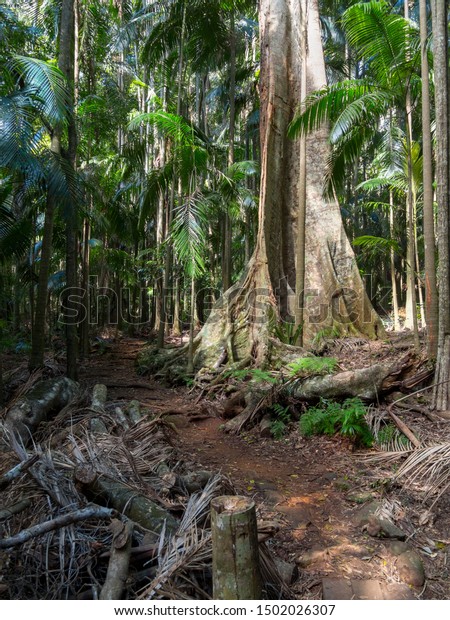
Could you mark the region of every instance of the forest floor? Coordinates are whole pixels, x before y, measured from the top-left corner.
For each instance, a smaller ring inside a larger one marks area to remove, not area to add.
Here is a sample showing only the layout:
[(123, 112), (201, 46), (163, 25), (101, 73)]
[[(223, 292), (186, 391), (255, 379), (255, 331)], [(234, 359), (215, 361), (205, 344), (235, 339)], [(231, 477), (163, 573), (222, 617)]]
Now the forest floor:
[[(447, 549), (450, 544), (449, 499), (445, 495), (429, 513), (415, 493), (389, 484), (389, 479), (397, 465), (365, 463), (363, 455), (355, 452), (352, 443), (340, 437), (302, 437), (295, 428), (282, 440), (262, 439), (257, 431), (244, 432), (240, 435), (225, 434), (222, 429), (223, 422), (217, 402), (203, 401), (196, 403), (197, 394), (190, 394), (187, 388), (170, 388), (137, 375), (135, 367), (136, 356), (146, 342), (135, 339), (121, 339), (94, 356), (80, 370), (80, 381), (86, 388), (104, 382), (108, 387), (108, 400), (119, 403), (136, 399), (152, 414), (167, 415), (178, 431), (175, 446), (188, 467), (219, 472), (229, 476), (239, 493), (253, 497), (261, 514), (280, 523), (280, 530), (270, 544), (275, 555), (298, 566), (300, 578), (295, 581), (294, 591), (299, 598), (320, 598), (323, 578), (375, 579), (387, 585), (400, 582), (397, 568), (398, 558), (392, 550), (393, 541), (370, 536), (361, 525), (368, 501), (384, 499), (397, 510), (398, 524), (406, 531), (408, 542), (419, 554), (425, 566), (426, 581), (424, 586), (411, 591), (414, 597), (427, 599), (450, 598), (450, 567), (447, 562)], [(351, 351), (342, 356), (340, 362), (347, 368), (362, 364), (362, 358), (377, 360), (393, 355), (392, 348), (375, 343), (357, 355)], [(423, 437), (427, 432), (436, 437), (446, 431), (450, 422), (433, 423), (416, 414), (410, 426)], [(394, 350), (394, 358), (400, 353)]]
[[(121, 406), (136, 398), (146, 413), (165, 417), (174, 430), (173, 446), (189, 471), (207, 470), (228, 475), (238, 493), (254, 498), (260, 516), (266, 520), (279, 522), (280, 530), (268, 544), (275, 555), (296, 567), (297, 574), (293, 587), (294, 595), (302, 599), (322, 598), (325, 579), (376, 580), (385, 587), (403, 583), (396, 540), (370, 535), (367, 529), (367, 508), (377, 502), (395, 514), (395, 523), (405, 533), (407, 546), (419, 556), (425, 568), (426, 581), (423, 586), (405, 589), (410, 597), (425, 599), (450, 599), (450, 563), (447, 558), (450, 547), (450, 499), (447, 492), (433, 507), (422, 502), (420, 488), (409, 489), (390, 483), (399, 462), (369, 462), (366, 457), (374, 454), (374, 450), (356, 451), (350, 440), (337, 436), (301, 437), (296, 423), (292, 423), (286, 436), (277, 441), (272, 438), (260, 438), (259, 429), (242, 432), (239, 436), (223, 432), (222, 403), (216, 400), (198, 399), (198, 394), (185, 387), (167, 387), (150, 378), (139, 376), (136, 370), (136, 356), (148, 342), (142, 339), (124, 337), (102, 342), (87, 361), (80, 366), (80, 382), (83, 388), (90, 391), (94, 384), (103, 383), (108, 387), (108, 404)], [(397, 361), (409, 347), (401, 339), (395, 343), (359, 343), (329, 352), (338, 358), (341, 369), (349, 369), (387, 360)], [(401, 417), (424, 443), (450, 442), (450, 420), (431, 421), (420, 414), (405, 411)], [(17, 365), (17, 355), (4, 358), (4, 368)]]

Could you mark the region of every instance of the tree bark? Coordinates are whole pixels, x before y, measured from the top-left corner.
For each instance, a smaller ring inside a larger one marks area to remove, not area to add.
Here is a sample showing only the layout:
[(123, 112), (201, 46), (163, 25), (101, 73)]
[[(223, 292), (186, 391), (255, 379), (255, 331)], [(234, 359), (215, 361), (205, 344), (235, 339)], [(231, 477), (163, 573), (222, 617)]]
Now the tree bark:
[(133, 530), (133, 523), (128, 522), (124, 525), (118, 522), (122, 527), (124, 531), (119, 531), (118, 535), (113, 537), (111, 552), (106, 579), (100, 594), (100, 600), (120, 600), (128, 578), (129, 565)]
[(213, 560), (213, 598), (217, 600), (258, 600), (262, 598), (260, 569), (259, 564), (258, 539), (255, 506), (254, 502), (245, 497), (235, 496), (222, 496), (212, 500), (211, 505), (212, 550)]
[[(300, 4), (294, 0), (262, 0), (260, 7), (261, 45), (261, 80), (260, 87), (261, 109), (261, 186), (258, 235), (255, 252), (241, 281), (226, 292), (216, 306), (196, 340), (195, 367), (200, 368), (206, 366), (213, 367), (226, 347), (228, 364), (250, 357), (259, 365), (268, 360), (270, 324), (274, 317), (293, 319), (295, 300), (293, 290), (296, 281), (295, 252), (299, 199), (300, 143), (287, 139), (287, 131), (300, 100), (302, 46), (298, 33), (302, 31)], [(367, 297), (352, 250), (345, 233), (338, 203), (323, 198), (323, 173), (330, 152), (325, 127), (307, 138), (306, 208), (304, 342), (307, 347), (319, 332), (335, 336), (362, 335), (373, 338), (383, 332), (382, 326)], [(323, 86), (326, 82), (317, 0), (309, 0), (308, 21), (307, 92)]]
[(436, 170), (438, 213), (438, 249), (439, 263), (438, 272), (439, 294), (439, 322), (437, 364), (435, 376), (435, 388), (433, 398), (435, 408), (441, 412), (450, 409), (450, 306), (449, 302), (450, 294), (450, 237), (449, 222), (450, 200), (449, 196), (450, 186), (449, 158), (450, 138), (449, 111), (449, 81), (447, 36), (448, 32), (448, 0), (432, 0), (432, 14), (435, 84), (436, 120)]
[[(231, 166), (234, 162), (234, 145), (235, 133), (236, 111), (235, 100), (236, 92), (236, 43), (235, 20), (234, 10), (232, 8), (230, 20), (230, 53), (229, 76), (230, 80), (229, 93), (229, 134), (228, 165)], [(224, 216), (224, 242), (222, 272), (222, 281), (223, 291), (229, 290), (232, 282), (232, 258), (231, 254), (232, 242), (232, 223), (228, 209)]]
[[(39, 265), (39, 273), (34, 318), (32, 328), (32, 344), (29, 365), (30, 371), (43, 367), (44, 363), (45, 341), (47, 313), (48, 278), (49, 278), (52, 250), (53, 233), (56, 204), (55, 198), (50, 191), (48, 191), (45, 211), (41, 250), (41, 259)], [(51, 142), (51, 151), (58, 157), (61, 151), (61, 128), (57, 126), (54, 130)]]
[(427, 22), (427, 0), (420, 0), (420, 22), (421, 56), (422, 98), (422, 137), (423, 159), (423, 214), (425, 269), (425, 307), (427, 330), (427, 350), (429, 359), (435, 359), (437, 354), (438, 332), (438, 299), (436, 277), (436, 257), (434, 215), (433, 192), (433, 166), (431, 136), (431, 123), (429, 73), (429, 68), (427, 48), (428, 33)]

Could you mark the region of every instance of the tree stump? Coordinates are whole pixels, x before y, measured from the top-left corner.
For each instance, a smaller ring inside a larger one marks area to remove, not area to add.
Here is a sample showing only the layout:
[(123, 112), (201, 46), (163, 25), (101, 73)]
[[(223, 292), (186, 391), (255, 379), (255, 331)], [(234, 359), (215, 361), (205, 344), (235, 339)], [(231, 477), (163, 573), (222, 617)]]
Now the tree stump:
[(257, 529), (255, 505), (253, 501), (243, 496), (222, 496), (212, 500), (211, 505), (213, 572), (213, 598), (217, 600), (258, 600), (262, 598)]

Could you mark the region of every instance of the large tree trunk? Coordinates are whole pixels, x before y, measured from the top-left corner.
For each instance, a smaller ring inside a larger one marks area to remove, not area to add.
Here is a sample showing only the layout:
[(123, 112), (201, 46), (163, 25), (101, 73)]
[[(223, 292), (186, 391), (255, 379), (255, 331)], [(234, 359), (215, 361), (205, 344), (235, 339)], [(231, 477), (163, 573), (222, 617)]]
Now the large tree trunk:
[[(264, 364), (270, 354), (270, 325), (276, 320), (293, 320), (297, 296), (292, 292), (296, 282), (296, 267), (295, 263), (298, 213), (301, 189), (300, 184), (301, 153), (300, 142), (287, 139), (288, 127), (300, 102), (302, 61), (302, 43), (298, 33), (302, 32), (300, 4), (297, 0), (262, 0), (260, 6), (261, 44), (261, 80), (260, 87), (261, 109), (261, 187), (258, 237), (255, 252), (241, 281), (229, 289), (217, 304), (196, 340), (195, 367), (201, 368), (253, 359), (257, 364)], [(310, 344), (319, 332), (334, 336), (361, 335), (374, 339), (382, 330), (382, 326), (366, 295), (353, 253), (344, 230), (338, 203), (323, 198), (323, 178), (329, 151), (326, 129), (321, 129), (306, 139), (306, 205), (305, 298), (303, 340), (304, 346)], [(307, 92), (325, 86), (326, 78), (319, 22), (318, 0), (307, 0)]]

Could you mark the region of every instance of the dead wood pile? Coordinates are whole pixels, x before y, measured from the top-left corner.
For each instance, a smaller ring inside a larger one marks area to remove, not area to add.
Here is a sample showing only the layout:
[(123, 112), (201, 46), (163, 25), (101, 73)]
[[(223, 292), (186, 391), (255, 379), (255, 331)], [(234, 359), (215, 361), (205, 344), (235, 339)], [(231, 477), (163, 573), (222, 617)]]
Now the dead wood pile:
[[(207, 599), (212, 597), (212, 555), (209, 511), (211, 499), (217, 495), (235, 494), (230, 481), (214, 472), (187, 472), (173, 445), (174, 429), (162, 419), (136, 409), (136, 402), (123, 411), (107, 403), (105, 387), (96, 386), (93, 396), (80, 395), (52, 419), (42, 421), (38, 428), (27, 426), (27, 434), (32, 436), (25, 446), (22, 426), (16, 430), (7, 413), (0, 424), (0, 487), (3, 491), (0, 506), (0, 599)], [(289, 591), (279, 574), (265, 542), (268, 529), (275, 535), (276, 529), (261, 521), (262, 567), (266, 598), (291, 597)]]

